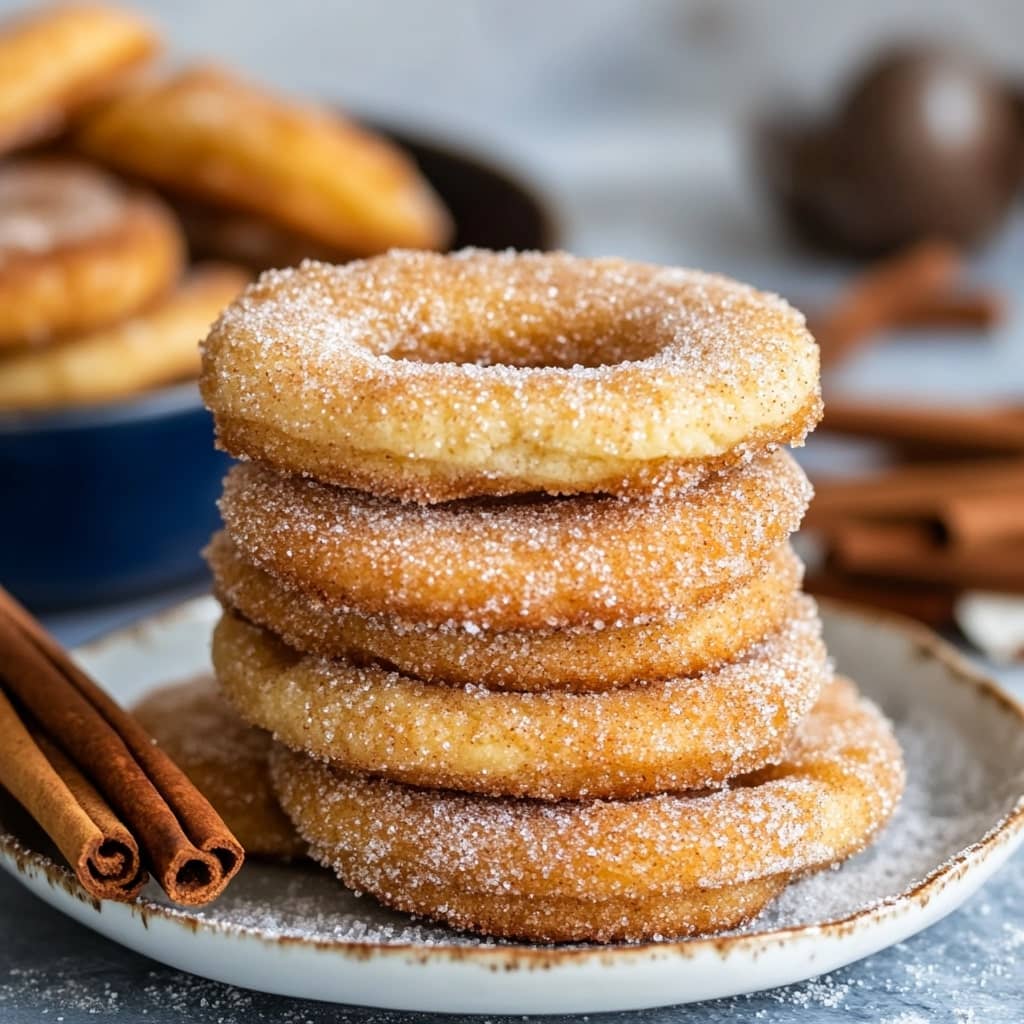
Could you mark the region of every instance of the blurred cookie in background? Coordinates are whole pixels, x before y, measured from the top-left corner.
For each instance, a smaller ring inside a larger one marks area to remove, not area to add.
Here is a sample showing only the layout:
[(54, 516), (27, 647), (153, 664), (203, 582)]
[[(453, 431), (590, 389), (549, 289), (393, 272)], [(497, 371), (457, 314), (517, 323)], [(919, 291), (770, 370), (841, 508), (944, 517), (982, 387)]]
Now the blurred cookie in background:
[(44, 138), (61, 130), (70, 114), (108, 90), (130, 72), (143, 64), (158, 48), (158, 38), (140, 17), (119, 9), (97, 5), (54, 5), (19, 14), (0, 21), (0, 152)]
[(184, 261), (184, 242), (176, 219), (160, 200), (127, 187), (103, 171), (78, 162), (50, 159), (24, 159), (0, 164), (0, 351), (44, 344), (58, 337), (90, 331), (131, 315), (169, 290), (179, 277)]
[(0, 358), (0, 412), (34, 410), (111, 401), (132, 396), (147, 390), (197, 377), (200, 363), (199, 343), (222, 309), (242, 290), (250, 278), (246, 271), (228, 264), (195, 267), (176, 288), (145, 309), (123, 321), (43, 348), (35, 348)]
[(284, 99), (217, 67), (193, 66), (162, 80), (133, 88), (89, 110), (74, 135), (77, 143), (88, 156), (171, 192), (251, 214), (312, 241), (359, 257), (395, 247), (443, 249), (451, 232), (449, 213), (413, 163), (401, 150), (330, 109)]
[(141, 19), (112, 7), (54, 5), (0, 22), (0, 473), (10, 497), (0, 508), (0, 532), (19, 541), (0, 550), (0, 579), (32, 607), (54, 609), (121, 600), (199, 577), (204, 571), (198, 551), (220, 521), (214, 504), (228, 459), (210, 445), (211, 422), (195, 387), (199, 341), (252, 271), (292, 265), (308, 258), (342, 262), (396, 246), (447, 249), (450, 245), (534, 249), (555, 244), (551, 217), (529, 187), (472, 154), (376, 126), (359, 126), (333, 107), (285, 99), (228, 71), (207, 67), (149, 69), (160, 39)]

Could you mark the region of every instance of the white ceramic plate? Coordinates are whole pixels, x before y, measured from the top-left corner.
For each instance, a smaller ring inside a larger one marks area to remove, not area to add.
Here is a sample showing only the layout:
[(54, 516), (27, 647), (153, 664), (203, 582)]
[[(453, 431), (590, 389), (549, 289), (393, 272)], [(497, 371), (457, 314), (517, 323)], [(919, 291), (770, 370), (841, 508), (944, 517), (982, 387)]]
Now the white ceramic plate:
[[(712, 939), (637, 945), (549, 947), (487, 942), (385, 911), (366, 898), (356, 899), (326, 873), (307, 865), (275, 866), (249, 862), (219, 902), (198, 912), (172, 908), (153, 886), (137, 904), (97, 903), (88, 898), (9, 804), (0, 806), (0, 863), (39, 897), (83, 924), (141, 954), (202, 976), (270, 993), (405, 1010), (523, 1014), (614, 1011), (717, 998), (797, 982), (838, 968), (908, 937), (951, 912), (1000, 866), (1024, 837), (1024, 711), (966, 666), (957, 654), (927, 631), (894, 619), (832, 608), (825, 615), (827, 641), (840, 669), (855, 678), (895, 721), (908, 762), (908, 790), (900, 810), (876, 846), (838, 869), (795, 883), (767, 913), (741, 931)], [(81, 650), (81, 661), (123, 702), (130, 704), (156, 685), (207, 669), (208, 635), (218, 610), (211, 599), (200, 599)]]

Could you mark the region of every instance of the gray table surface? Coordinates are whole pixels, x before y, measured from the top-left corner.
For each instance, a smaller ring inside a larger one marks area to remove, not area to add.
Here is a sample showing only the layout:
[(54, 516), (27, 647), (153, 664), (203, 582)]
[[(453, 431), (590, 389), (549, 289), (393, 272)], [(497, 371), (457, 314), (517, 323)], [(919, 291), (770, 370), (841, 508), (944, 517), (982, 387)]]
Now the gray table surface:
[[(1019, 853), (985, 888), (956, 913), (920, 935), (871, 958), (814, 981), (752, 996), (694, 1005), (622, 1014), (590, 1015), (591, 1022), (616, 1020), (636, 1024), (735, 1024), (756, 1020), (777, 1024), (853, 1021), (875, 1024), (1019, 1024), (1024, 1017), (1024, 857)], [(412, 1015), (337, 1006), (262, 995), (211, 982), (162, 967), (97, 936), (36, 900), (8, 876), (0, 874), (0, 1022), (14, 1024), (60, 1021), (75, 1024), (107, 1017), (158, 1024), (264, 1024), (321, 1024), (349, 1022), (388, 1024), (410, 1019)]]
[[(548, 192), (564, 226), (566, 247), (581, 253), (606, 253), (723, 270), (811, 305), (829, 291), (846, 268), (814, 261), (785, 247), (752, 189), (743, 158), (742, 134), (720, 118), (686, 119), (669, 103), (642, 121), (627, 110), (618, 121), (592, 118), (502, 120), (499, 150), (510, 154)], [(631, 1022), (798, 1022), (862, 1021), (877, 1024), (1020, 1024), (1024, 1016), (1024, 857), (1021, 853), (957, 913), (917, 937), (822, 979), (785, 989), (715, 1003), (615, 1015)], [(206, 981), (157, 965), (98, 937), (33, 898), (9, 877), (0, 873), (0, 1024), (53, 1021), (75, 1024), (104, 1017), (157, 1023), (238, 1024), (365, 1021), (389, 1024), (409, 1015), (331, 1006), (260, 995)], [(988, 341), (910, 338), (864, 355), (830, 381), (835, 390), (958, 400), (991, 395), (1024, 395), (1024, 319), (1016, 308), (1007, 325)], [(119, 607), (84, 611), (49, 623), (71, 645), (186, 595), (183, 590)], [(1024, 223), (1018, 221), (978, 259), (971, 270), (977, 278), (1005, 287), (1013, 300), (1024, 253)], [(1024, 671), (999, 675), (1020, 696), (1024, 696)], [(208, 5), (194, 5), (193, 20)]]

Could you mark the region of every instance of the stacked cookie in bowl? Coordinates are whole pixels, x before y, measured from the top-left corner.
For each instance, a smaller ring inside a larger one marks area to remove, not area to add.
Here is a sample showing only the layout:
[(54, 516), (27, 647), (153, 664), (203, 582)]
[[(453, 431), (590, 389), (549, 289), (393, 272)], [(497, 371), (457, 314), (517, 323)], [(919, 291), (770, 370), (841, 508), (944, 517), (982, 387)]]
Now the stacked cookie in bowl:
[(202, 385), (224, 446), (249, 460), (231, 470), (221, 504), (225, 527), (207, 552), (225, 612), (214, 637), (214, 665), (224, 694), (248, 721), (276, 735), (273, 778), (282, 805), (313, 852), (348, 884), (392, 906), (487, 933), (546, 941), (630, 939), (720, 931), (753, 916), (798, 873), (838, 861), (861, 848), (892, 812), (902, 781), (898, 751), (884, 722), (845, 681), (833, 681), (813, 603), (800, 593), (801, 566), (787, 543), (811, 497), (806, 478), (779, 445), (800, 440), (820, 415), (816, 349), (798, 314), (780, 300), (719, 277), (610, 260), (466, 251), (449, 257), (400, 253), (339, 268), (316, 264), (264, 275), (216, 324), (206, 344)]

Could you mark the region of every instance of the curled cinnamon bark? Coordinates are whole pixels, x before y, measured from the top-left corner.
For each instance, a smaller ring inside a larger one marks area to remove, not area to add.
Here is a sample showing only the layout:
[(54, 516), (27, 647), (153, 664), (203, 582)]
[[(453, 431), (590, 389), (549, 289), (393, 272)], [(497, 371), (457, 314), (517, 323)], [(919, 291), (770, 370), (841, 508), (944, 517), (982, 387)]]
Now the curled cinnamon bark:
[(0, 756), (0, 782), (28, 812), (53, 841), (75, 872), (86, 891), (96, 898), (129, 901), (136, 897), (148, 877), (142, 867), (139, 849), (132, 835), (98, 792), (60, 751), (40, 736), (34, 736), (24, 724), (8, 699), (0, 691), (0, 735), (4, 739)]
[(129, 714), (122, 709), (87, 676), (14, 598), (0, 587), (0, 671), (5, 689), (19, 701), (46, 735), (68, 757), (138, 839), (143, 858), (171, 899), (189, 905), (203, 904), (217, 897), (241, 866), (244, 854), (241, 846), (205, 798)]

